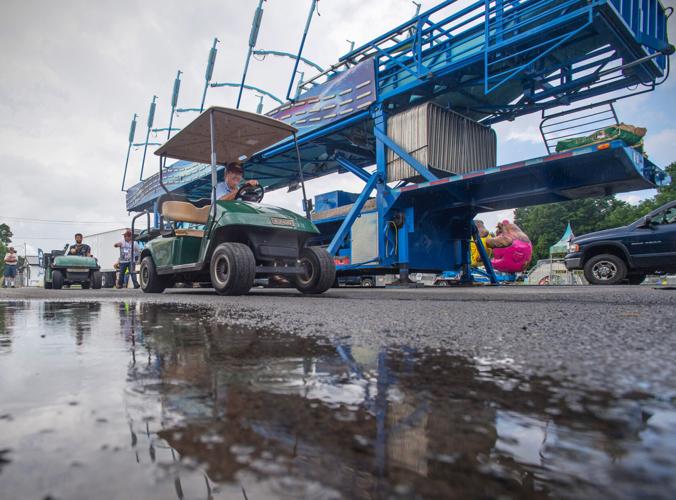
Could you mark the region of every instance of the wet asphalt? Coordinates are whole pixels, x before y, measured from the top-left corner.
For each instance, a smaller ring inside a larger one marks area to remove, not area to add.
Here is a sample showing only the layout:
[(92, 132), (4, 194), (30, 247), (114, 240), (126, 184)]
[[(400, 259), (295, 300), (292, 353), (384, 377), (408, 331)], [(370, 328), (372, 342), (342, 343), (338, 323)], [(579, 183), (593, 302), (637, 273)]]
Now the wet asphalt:
[(503, 366), (523, 376), (547, 376), (557, 380), (557, 384), (607, 391), (615, 395), (644, 394), (665, 401), (676, 402), (676, 290), (647, 286), (589, 287), (541, 287), (512, 286), (497, 288), (484, 287), (439, 289), (333, 289), (320, 296), (304, 296), (292, 289), (253, 289), (250, 294), (240, 297), (222, 297), (207, 289), (175, 289), (160, 295), (147, 295), (137, 290), (60, 290), (26, 289), (0, 290), (0, 301), (135, 302), (199, 306), (194, 311), (206, 322), (260, 329), (278, 334), (325, 338), (367, 348), (400, 347), (440, 351), (494, 366)]

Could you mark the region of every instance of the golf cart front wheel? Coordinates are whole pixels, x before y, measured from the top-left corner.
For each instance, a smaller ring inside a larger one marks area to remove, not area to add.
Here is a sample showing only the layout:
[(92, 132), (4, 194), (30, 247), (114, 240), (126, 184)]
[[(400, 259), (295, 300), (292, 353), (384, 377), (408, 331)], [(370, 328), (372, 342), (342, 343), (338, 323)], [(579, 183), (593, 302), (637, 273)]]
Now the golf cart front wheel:
[(59, 290), (63, 287), (64, 283), (64, 276), (62, 272), (55, 269), (52, 273), (52, 289)]
[(211, 258), (210, 267), (210, 274), (212, 285), (218, 294), (223, 295), (241, 295), (247, 293), (253, 285), (256, 271), (255, 269), (256, 265), (254, 254), (248, 246), (242, 243), (226, 242), (217, 246)]
[(143, 292), (148, 293), (162, 293), (165, 289), (167, 285), (165, 280), (157, 274), (155, 266), (151, 256), (146, 256), (141, 260), (140, 275), (140, 285)]
[(303, 293), (314, 294), (320, 294), (331, 288), (336, 278), (336, 271), (335, 264), (331, 256), (324, 248), (318, 247), (309, 247), (301, 249), (299, 264), (303, 271), (301, 274), (294, 276), (293, 283), (296, 288)]

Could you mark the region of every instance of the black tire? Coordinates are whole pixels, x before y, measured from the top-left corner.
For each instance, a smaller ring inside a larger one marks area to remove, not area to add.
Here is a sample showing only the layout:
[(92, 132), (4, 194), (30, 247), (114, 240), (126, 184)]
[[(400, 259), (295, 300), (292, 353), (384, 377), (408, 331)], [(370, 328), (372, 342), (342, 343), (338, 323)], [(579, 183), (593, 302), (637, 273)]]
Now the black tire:
[(314, 294), (319, 294), (324, 292), (330, 288), (336, 279), (336, 270), (334, 261), (328, 252), (324, 249), (320, 247), (306, 247), (301, 250), (299, 262), (305, 271), (302, 275), (295, 275), (292, 281), (295, 287), (303, 293)]
[(256, 270), (256, 264), (254, 255), (250, 248), (246, 245), (241, 243), (232, 243), (228, 242), (219, 244), (215, 249), (210, 262), (210, 272), (211, 282), (217, 293), (221, 295), (239, 295), (246, 294), (251, 288), (254, 282)]
[(58, 270), (54, 270), (52, 273), (52, 289), (59, 290), (64, 286), (64, 277), (62, 272)]
[(621, 283), (627, 275), (627, 267), (624, 261), (618, 256), (611, 254), (599, 254), (589, 259), (584, 266), (584, 276), (590, 284), (597, 285), (613, 285)]
[(151, 256), (147, 256), (142, 259), (139, 276), (141, 288), (144, 293), (162, 293), (167, 286), (167, 280), (157, 274), (154, 263)]
[(81, 285), (82, 289), (89, 289), (90, 287), (90, 282), (82, 282)]
[(102, 288), (113, 288), (115, 285), (115, 273), (107, 272), (106, 273), (102, 273)]
[(98, 271), (94, 271), (91, 275), (90, 284), (92, 289), (100, 289), (102, 286), (103, 278), (102, 273)]
[(633, 274), (635, 275), (631, 275), (627, 276), (627, 280), (629, 285), (641, 285), (645, 280), (647, 275), (643, 274)]
[(361, 287), (368, 288), (370, 288), (375, 287), (375, 283), (373, 279), (371, 278), (365, 278), (361, 280)]

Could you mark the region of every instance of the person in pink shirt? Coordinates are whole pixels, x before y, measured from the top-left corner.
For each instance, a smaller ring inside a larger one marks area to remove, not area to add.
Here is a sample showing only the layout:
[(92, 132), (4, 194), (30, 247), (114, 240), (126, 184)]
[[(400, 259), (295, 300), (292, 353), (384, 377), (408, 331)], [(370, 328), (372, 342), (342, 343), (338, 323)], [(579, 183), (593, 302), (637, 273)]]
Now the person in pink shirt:
[(495, 270), (505, 273), (511, 274), (525, 271), (531, 261), (532, 255), (532, 244), (527, 236), (517, 225), (505, 220), (497, 224), (496, 237), (491, 237), (486, 240), (486, 246), (492, 249), (493, 255), (491, 262)]

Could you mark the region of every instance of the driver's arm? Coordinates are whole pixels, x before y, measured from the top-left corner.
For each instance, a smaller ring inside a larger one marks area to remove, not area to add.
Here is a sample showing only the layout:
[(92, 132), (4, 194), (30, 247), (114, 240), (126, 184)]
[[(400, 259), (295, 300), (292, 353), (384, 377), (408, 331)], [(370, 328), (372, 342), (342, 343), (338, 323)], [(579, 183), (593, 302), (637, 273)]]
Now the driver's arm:
[(237, 194), (237, 191), (233, 191), (226, 194), (219, 198), (219, 201), (230, 201), (234, 200)]
[[(239, 189), (230, 192), (222, 196), (217, 200), (220, 201), (230, 201), (235, 200), (237, 195), (239, 191)], [(258, 180), (253, 179), (251, 180), (245, 181), (242, 187), (247, 186), (258, 186), (259, 184)]]

